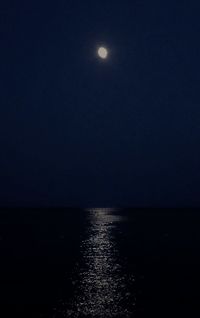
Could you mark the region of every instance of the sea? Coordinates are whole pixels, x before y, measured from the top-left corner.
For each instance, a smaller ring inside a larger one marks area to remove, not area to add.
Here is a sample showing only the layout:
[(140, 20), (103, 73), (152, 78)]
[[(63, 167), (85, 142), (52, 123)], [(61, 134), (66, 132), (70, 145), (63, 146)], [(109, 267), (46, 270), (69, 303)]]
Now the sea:
[(193, 318), (200, 317), (200, 209), (165, 209), (157, 208), (153, 209), (109, 208), (66, 208), (32, 209), (28, 208), (16, 209), (2, 209), (0, 211), (0, 317), (40, 318), (89, 317), (103, 318), (120, 317), (189, 317)]

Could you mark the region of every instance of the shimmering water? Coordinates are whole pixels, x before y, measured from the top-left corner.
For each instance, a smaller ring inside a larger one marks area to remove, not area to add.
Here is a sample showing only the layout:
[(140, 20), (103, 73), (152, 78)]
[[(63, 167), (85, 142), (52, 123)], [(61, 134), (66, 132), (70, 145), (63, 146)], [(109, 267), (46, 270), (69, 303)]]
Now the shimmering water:
[(116, 211), (112, 209), (92, 209), (87, 211), (88, 226), (86, 239), (81, 242), (82, 266), (77, 267), (77, 277), (75, 281), (73, 281), (77, 288), (70, 302), (66, 302), (62, 299), (62, 311), (59, 307), (55, 310), (60, 316), (61, 312), (64, 317), (129, 317), (133, 313), (129, 310), (131, 300), (133, 308), (135, 304), (135, 298), (127, 289), (128, 283), (128, 279), (133, 285), (135, 280), (133, 276), (124, 273), (121, 263), (114, 233), (114, 229), (117, 228), (117, 224), (123, 220), (123, 217), (115, 214)]
[(185, 317), (200, 318), (199, 300), (200, 296), (199, 288), (200, 284), (200, 233), (199, 229), (200, 219), (200, 210), (130, 209), (93, 209), (89, 210), (77, 209), (23, 209), (19, 210), (0, 210), (0, 317), (43, 318), (87, 317), (92, 318), (113, 317), (154, 318)]

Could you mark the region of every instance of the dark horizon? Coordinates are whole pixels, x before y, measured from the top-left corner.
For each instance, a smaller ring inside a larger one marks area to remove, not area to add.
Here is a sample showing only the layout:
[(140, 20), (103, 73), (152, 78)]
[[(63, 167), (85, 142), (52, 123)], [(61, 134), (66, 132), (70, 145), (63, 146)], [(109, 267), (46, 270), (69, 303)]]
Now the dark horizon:
[(16, 205), (7, 204), (9, 205), (0, 206), (0, 213), (4, 210), (39, 210), (59, 210), (81, 210), (86, 211), (96, 209), (102, 209), (102, 210), (106, 209), (115, 211), (130, 210), (136, 211), (137, 210), (149, 210), (176, 211), (174, 210), (180, 211), (178, 210), (184, 211), (195, 210), (199, 211), (200, 207), (200, 206), (190, 206), (192, 205), (178, 206), (173, 205), (167, 206), (168, 205), (163, 206), (159, 205), (153, 206), (148, 205), (148, 206), (142, 205), (144, 206), (134, 206), (126, 205), (128, 206), (104, 205), (88, 205), (84, 206), (68, 205), (37, 205)]

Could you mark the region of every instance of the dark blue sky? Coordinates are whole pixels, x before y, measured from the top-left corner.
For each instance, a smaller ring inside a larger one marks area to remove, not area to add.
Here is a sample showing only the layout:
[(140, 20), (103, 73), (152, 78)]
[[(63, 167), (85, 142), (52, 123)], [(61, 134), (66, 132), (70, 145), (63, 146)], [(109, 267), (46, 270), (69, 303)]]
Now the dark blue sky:
[[(0, 123), (0, 205), (137, 205), (190, 206), (200, 205), (200, 72), (200, 18), (200, 1), (151, 1), (147, 0), (113, 1), (62, 1), (10, 1), (6, 0), (0, 7), (1, 66)], [(95, 56), (97, 45), (105, 44), (110, 50), (109, 60), (102, 62)]]

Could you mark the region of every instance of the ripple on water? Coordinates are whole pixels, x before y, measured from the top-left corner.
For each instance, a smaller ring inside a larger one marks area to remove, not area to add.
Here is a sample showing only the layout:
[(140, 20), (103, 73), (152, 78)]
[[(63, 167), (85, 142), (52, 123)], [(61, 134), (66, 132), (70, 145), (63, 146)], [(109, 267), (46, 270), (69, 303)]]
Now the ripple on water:
[(73, 298), (70, 303), (66, 304), (62, 314), (63, 317), (117, 317), (128, 317), (132, 314), (128, 311), (131, 295), (127, 289), (127, 278), (123, 272), (119, 259), (118, 251), (116, 247), (115, 240), (112, 229), (123, 219), (118, 215), (114, 214), (114, 210), (104, 209), (94, 209), (88, 211), (89, 215), (88, 238), (81, 243), (81, 250), (84, 266), (79, 269), (77, 285), (77, 290)]

